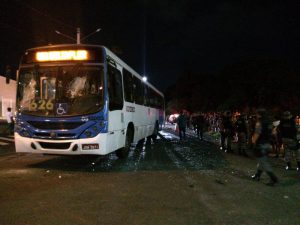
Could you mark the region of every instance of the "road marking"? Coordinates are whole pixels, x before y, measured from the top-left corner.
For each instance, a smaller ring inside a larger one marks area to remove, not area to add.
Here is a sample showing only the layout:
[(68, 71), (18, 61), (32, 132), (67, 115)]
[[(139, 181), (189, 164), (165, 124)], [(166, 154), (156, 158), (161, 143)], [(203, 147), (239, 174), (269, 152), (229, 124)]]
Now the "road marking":
[(0, 140), (0, 146), (5, 146), (10, 144), (6, 142), (1, 142)]
[(7, 141), (14, 142), (14, 139), (12, 138), (0, 137), (0, 141), (1, 140)]

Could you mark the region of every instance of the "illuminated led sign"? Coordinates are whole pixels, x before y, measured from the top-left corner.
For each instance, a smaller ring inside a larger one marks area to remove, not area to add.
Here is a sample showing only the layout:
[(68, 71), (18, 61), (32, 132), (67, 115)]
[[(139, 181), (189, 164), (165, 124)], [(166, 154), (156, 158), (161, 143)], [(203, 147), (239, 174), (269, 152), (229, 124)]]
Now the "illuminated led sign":
[(36, 55), (36, 60), (41, 62), (50, 61), (58, 61), (77, 60), (88, 60), (88, 52), (85, 50), (62, 50), (58, 51), (47, 51), (37, 52)]

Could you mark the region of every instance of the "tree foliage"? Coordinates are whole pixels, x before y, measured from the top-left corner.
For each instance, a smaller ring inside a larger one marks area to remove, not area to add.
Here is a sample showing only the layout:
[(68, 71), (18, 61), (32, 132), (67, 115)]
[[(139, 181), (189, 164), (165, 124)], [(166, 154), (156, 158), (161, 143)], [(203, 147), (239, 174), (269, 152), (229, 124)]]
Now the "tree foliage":
[(230, 110), (242, 110), (250, 108), (263, 107), (272, 109), (279, 108), (283, 110), (287, 109), (298, 112), (300, 111), (300, 75), (298, 70), (290, 68), (286, 62), (275, 60), (254, 60), (227, 66), (216, 75), (208, 74), (195, 74), (187, 72), (179, 77), (175, 85), (169, 88), (166, 93), (167, 107), (167, 113), (177, 112), (183, 108), (192, 112), (201, 111)]

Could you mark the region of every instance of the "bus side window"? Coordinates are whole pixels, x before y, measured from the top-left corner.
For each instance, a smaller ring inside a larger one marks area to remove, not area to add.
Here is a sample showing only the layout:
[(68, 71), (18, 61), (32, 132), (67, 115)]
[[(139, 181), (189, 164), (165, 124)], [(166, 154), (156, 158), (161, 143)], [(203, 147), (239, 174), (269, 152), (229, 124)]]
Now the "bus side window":
[(150, 97), (149, 99), (150, 94), (150, 90), (147, 85), (143, 84), (144, 88), (144, 105), (146, 106), (150, 106)]
[(113, 111), (114, 110), (121, 110), (123, 107), (123, 96), (122, 81), (121, 72), (115, 68), (110, 65), (108, 65), (108, 82), (109, 102), (109, 110)]
[(135, 83), (134, 95), (135, 103), (141, 105), (145, 104), (144, 103), (144, 85), (141, 80), (135, 77), (134, 78), (134, 85)]
[(133, 77), (131, 73), (124, 69), (123, 70), (123, 75), (124, 91), (124, 95), (125, 101), (134, 103), (133, 92)]
[(149, 97), (150, 101), (149, 99), (150, 103), (150, 106), (156, 108), (157, 108), (155, 103), (155, 99), (156, 93), (153, 89), (150, 88), (150, 93)]

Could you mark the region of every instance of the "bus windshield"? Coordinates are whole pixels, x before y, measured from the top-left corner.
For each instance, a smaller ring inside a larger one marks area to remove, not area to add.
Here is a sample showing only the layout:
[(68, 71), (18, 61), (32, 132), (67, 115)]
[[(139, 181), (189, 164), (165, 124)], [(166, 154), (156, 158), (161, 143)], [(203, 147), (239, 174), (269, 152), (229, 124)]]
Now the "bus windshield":
[(89, 66), (77, 65), (75, 66), (63, 66), (41, 67), (38, 66), (21, 69), (19, 73), (17, 97), (17, 108), (20, 113), (31, 115), (55, 117), (68, 116), (75, 116), (88, 114), (98, 112), (103, 106), (103, 66)]

